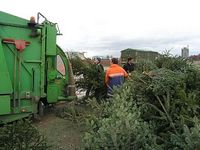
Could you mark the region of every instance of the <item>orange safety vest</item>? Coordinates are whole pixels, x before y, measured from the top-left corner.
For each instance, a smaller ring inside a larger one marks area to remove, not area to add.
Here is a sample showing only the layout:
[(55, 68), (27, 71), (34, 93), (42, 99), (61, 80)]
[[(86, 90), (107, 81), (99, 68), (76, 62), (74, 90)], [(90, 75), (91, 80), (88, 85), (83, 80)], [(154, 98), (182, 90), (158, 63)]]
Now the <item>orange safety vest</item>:
[(106, 74), (105, 81), (108, 87), (109, 85), (112, 89), (114, 87), (112, 86), (117, 86), (123, 83), (124, 81), (124, 77), (128, 77), (128, 74), (127, 73), (123, 68), (116, 64), (113, 64), (107, 69)]

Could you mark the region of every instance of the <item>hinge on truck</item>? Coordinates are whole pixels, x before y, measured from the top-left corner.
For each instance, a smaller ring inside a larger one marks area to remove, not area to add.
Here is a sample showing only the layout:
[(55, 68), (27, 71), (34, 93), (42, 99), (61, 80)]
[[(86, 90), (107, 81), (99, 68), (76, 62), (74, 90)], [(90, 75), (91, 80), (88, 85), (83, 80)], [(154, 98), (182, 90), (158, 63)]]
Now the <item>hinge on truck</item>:
[(7, 39), (3, 39), (2, 42), (5, 43), (14, 44), (17, 50), (20, 51), (24, 50), (26, 47), (27, 46), (31, 43), (30, 42), (23, 40), (10, 39), (6, 38)]

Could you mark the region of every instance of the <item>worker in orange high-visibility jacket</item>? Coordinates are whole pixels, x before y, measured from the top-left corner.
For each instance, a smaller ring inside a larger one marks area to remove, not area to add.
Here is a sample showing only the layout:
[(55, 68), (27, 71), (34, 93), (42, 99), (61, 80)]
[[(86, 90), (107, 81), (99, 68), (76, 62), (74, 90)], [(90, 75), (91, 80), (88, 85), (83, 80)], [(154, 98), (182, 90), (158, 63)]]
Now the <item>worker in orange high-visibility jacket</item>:
[(117, 87), (123, 84), (125, 80), (125, 77), (128, 77), (128, 75), (126, 71), (121, 67), (118, 64), (118, 59), (116, 58), (112, 58), (111, 62), (111, 66), (107, 69), (106, 74), (105, 80), (107, 87), (107, 94), (110, 98), (113, 94), (113, 88), (116, 87)]

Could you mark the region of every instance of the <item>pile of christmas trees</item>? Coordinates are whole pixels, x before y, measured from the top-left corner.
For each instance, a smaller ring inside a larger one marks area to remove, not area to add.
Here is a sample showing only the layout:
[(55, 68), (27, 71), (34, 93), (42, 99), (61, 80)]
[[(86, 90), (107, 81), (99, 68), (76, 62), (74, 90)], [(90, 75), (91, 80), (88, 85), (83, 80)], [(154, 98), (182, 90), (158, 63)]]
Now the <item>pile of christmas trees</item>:
[(130, 149), (150, 149), (148, 150), (157, 149), (198, 149), (200, 145), (200, 70), (194, 66), (190, 64), (185, 60), (181, 58), (168, 56), (169, 55), (164, 55), (152, 63), (145, 62), (137, 63), (137, 69), (132, 75), (131, 79), (127, 80), (123, 86), (115, 91), (114, 97), (109, 99), (101, 104), (103, 111), (89, 120), (87, 125), (88, 129), (84, 136), (83, 143), (84, 149), (114, 149), (118, 150), (123, 149), (129, 150)]

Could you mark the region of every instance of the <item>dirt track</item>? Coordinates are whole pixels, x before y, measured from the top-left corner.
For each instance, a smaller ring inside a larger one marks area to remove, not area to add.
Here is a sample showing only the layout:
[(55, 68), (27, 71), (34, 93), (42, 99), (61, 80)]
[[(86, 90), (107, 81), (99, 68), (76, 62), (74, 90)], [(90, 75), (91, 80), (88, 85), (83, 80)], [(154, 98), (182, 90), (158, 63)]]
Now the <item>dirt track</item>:
[(47, 114), (42, 118), (40, 119), (42, 120), (35, 123), (36, 126), (42, 134), (46, 137), (49, 144), (52, 145), (52, 149), (55, 150), (74, 150), (80, 147), (81, 142), (81, 138), (82, 134), (80, 126), (79, 126), (75, 123), (71, 121), (57, 117), (54, 113), (49, 113), (51, 114)]

